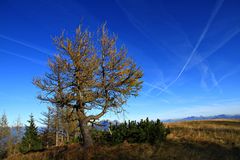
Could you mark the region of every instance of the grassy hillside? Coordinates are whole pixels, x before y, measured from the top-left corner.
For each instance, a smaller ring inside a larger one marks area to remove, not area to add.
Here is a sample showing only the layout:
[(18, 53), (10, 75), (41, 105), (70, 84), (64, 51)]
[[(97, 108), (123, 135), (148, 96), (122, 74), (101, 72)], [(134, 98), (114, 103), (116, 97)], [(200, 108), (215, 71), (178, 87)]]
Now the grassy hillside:
[[(126, 143), (114, 146), (98, 145), (93, 149), (93, 159), (100, 160), (104, 159), (109, 160), (117, 159), (126, 160), (142, 159), (143, 160), (147, 159), (160, 160), (217, 160), (240, 160), (240, 120), (228, 120), (220, 119), (218, 120), (212, 120), (184, 122), (168, 123), (164, 124), (171, 128), (171, 134), (168, 136), (167, 141), (158, 146), (154, 146), (147, 144), (132, 144)], [(46, 160), (59, 159), (73, 160), (82, 159), (83, 151), (81, 146), (77, 144), (74, 144), (66, 146), (60, 147), (55, 147), (41, 152), (29, 153), (25, 155), (17, 155), (7, 158), (10, 160), (22, 160), (42, 159)]]
[(166, 125), (170, 127), (171, 131), (171, 134), (167, 137), (170, 139), (176, 141), (183, 141), (200, 142), (204, 142), (213, 143), (226, 146), (239, 147), (240, 147), (240, 120), (231, 120), (221, 119), (217, 119), (215, 120), (193, 121), (187, 122), (183, 122), (167, 123)]

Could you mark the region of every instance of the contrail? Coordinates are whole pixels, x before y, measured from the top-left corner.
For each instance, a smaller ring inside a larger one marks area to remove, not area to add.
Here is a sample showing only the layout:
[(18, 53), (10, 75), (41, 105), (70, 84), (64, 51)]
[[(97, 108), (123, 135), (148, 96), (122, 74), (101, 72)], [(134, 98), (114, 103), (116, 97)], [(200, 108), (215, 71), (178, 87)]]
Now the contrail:
[[(218, 50), (221, 48), (233, 38), (240, 33), (240, 29), (238, 25), (237, 27), (234, 28), (227, 33), (226, 36), (224, 36), (223, 40), (215, 46), (214, 47), (214, 48), (207, 52), (204, 53), (208, 53), (206, 55), (202, 57), (199, 55), (200, 56), (198, 60), (194, 63), (192, 67), (198, 64), (203, 63), (204, 60), (213, 54)], [(226, 78), (238, 72), (239, 72), (239, 67), (235, 67), (237, 68), (228, 73), (223, 76), (218, 80), (217, 80), (215, 75), (213, 71), (208, 67), (208, 71), (210, 75), (211, 79), (211, 80), (213, 84), (212, 88), (216, 87), (221, 92), (219, 93), (223, 93), (223, 91), (219, 84)], [(208, 84), (204, 85), (203, 83), (203, 85), (208, 88), (207, 85)], [(189, 44), (191, 45), (189, 41), (186, 39)], [(203, 76), (205, 77), (206, 75), (204, 74)], [(200, 64), (203, 65), (207, 65), (205, 64)], [(202, 84), (203, 82), (203, 81), (201, 82)], [(203, 77), (202, 79), (204, 79)]]
[(216, 5), (216, 6), (213, 11), (207, 23), (207, 24), (204, 29), (198, 40), (186, 62), (175, 79), (166, 86), (167, 87), (163, 89), (165, 90), (167, 89), (171, 86), (178, 80), (185, 70), (187, 66), (190, 62), (194, 55), (196, 51), (200, 45), (206, 34), (211, 24), (218, 12), (222, 5), (224, 1), (225, 0), (220, 0)]
[[(152, 39), (141, 26), (135, 18), (120, 4), (118, 0), (115, 0), (116, 3), (125, 14), (133, 26), (147, 39), (152, 42), (155, 46), (159, 48), (159, 44), (158, 44), (154, 41)], [(144, 84), (150, 87), (151, 87), (151, 91), (153, 89), (157, 89), (168, 94), (173, 94), (169, 91), (164, 90), (164, 88), (162, 88), (153, 84), (146, 82), (144, 82)], [(164, 45), (165, 48), (169, 50), (169, 51), (173, 53), (169, 48)]]
[(39, 48), (30, 44), (20, 41), (4, 35), (0, 34), (0, 38), (13, 42), (21, 45), (35, 50), (39, 52), (43, 53), (47, 55), (52, 55), (50, 53)]
[(0, 52), (10, 55), (11, 55), (24, 59), (32, 62), (33, 63), (41, 65), (46, 66), (46, 63), (43, 62), (35, 59), (33, 59), (29, 57), (24, 56), (11, 52), (1, 49), (0, 48)]
[(168, 94), (173, 95), (173, 93), (167, 90), (164, 89), (166, 88), (162, 88), (156, 85), (150, 84), (152, 83), (144, 82), (144, 84), (148, 86), (154, 88), (152, 89), (157, 89), (161, 91), (162, 92), (164, 92)]
[[(210, 50), (206, 52), (205, 56), (202, 57), (198, 51), (199, 57), (195, 57), (198, 58), (196, 62), (190, 67), (192, 67), (198, 64), (203, 63), (203, 61), (210, 56), (216, 52), (221, 48), (233, 38), (237, 35), (238, 35), (240, 31), (240, 27), (237, 25), (236, 27), (228, 31), (224, 37), (222, 41), (221, 41), (217, 44)], [(239, 72), (239, 67), (235, 67), (238, 68), (228, 73), (222, 77), (218, 80), (217, 80), (215, 75), (213, 71), (212, 72), (210, 68), (209, 67), (208, 65), (208, 71), (210, 75), (213, 86), (211, 87), (217, 87), (219, 90), (221, 94), (223, 91), (220, 86), (219, 84), (226, 78), (230, 76)], [(179, 30), (178, 31), (182, 33), (182, 34), (185, 38), (185, 42), (192, 48), (193, 48), (191, 43), (188, 39), (185, 32), (180, 28), (177, 28), (175, 25), (174, 27)], [(205, 64), (201, 64), (201, 66), (206, 64), (204, 63)], [(207, 75), (203, 75), (204, 77)], [(174, 21), (176, 21), (175, 18)]]
[[(222, 5), (224, 1), (225, 0), (222, 0), (218, 1), (208, 21), (196, 44), (192, 50), (186, 62), (178, 74), (176, 78), (167, 85), (165, 86), (160, 87), (150, 83), (143, 83), (153, 88), (152, 89), (154, 89), (154, 88), (160, 90), (161, 94), (163, 92), (167, 93), (166, 90), (171, 86), (178, 80), (185, 70), (186, 68), (189, 64), (200, 45), (206, 34), (211, 24), (218, 12)], [(116, 0), (116, 2), (128, 18), (133, 25), (148, 39), (156, 45), (154, 46), (158, 46), (158, 44), (154, 41), (152, 41), (151, 37), (147, 34), (135, 18), (120, 4), (118, 0)], [(164, 45), (169, 51), (175, 54), (174, 51), (173, 51)], [(191, 47), (191, 43), (186, 38), (187, 42)]]
[[(141, 28), (141, 25), (134, 16), (129, 13), (126, 8), (123, 7), (118, 0), (115, 0), (116, 3), (119, 7), (124, 13), (127, 17), (132, 25), (147, 39), (155, 46), (158, 48), (160, 48), (158, 43), (155, 42), (157, 41), (152, 40), (152, 39), (147, 32), (147, 30), (146, 32), (142, 26)], [(161, 46), (168, 50), (170, 52), (174, 54), (172, 50), (167, 47), (164, 43), (161, 43)]]
[(236, 66), (238, 67), (234, 67), (236, 68), (232, 70), (224, 75), (219, 79), (219, 83), (223, 81), (225, 79), (239, 72), (240, 72), (240, 65)]
[(219, 83), (216, 78), (214, 73), (211, 71), (210, 73), (211, 79), (213, 83), (213, 87), (217, 87), (221, 94), (223, 93), (223, 90), (220, 88)]
[(213, 49), (209, 52), (207, 52), (207, 55), (203, 57), (202, 58), (200, 61), (195, 64), (196, 65), (200, 63), (210, 56), (222, 47), (233, 38), (240, 33), (240, 28), (238, 27), (237, 29), (228, 34), (228, 37), (227, 35), (221, 43), (220, 43)]

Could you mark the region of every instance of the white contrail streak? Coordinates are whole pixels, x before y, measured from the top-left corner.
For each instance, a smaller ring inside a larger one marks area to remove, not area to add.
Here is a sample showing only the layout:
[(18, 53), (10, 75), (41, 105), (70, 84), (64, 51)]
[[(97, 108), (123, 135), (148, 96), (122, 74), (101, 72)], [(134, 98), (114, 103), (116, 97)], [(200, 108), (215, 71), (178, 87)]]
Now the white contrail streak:
[(205, 27), (198, 40), (186, 62), (175, 79), (167, 85), (164, 89), (165, 90), (169, 88), (171, 86), (178, 80), (185, 70), (187, 66), (190, 62), (194, 55), (196, 51), (200, 45), (206, 34), (211, 24), (218, 12), (222, 5), (224, 1), (225, 0), (220, 0), (216, 5), (216, 6), (213, 11), (208, 21), (206, 26)]
[[(133, 26), (146, 38), (150, 41), (157, 47), (159, 47), (159, 44), (158, 44), (154, 41), (152, 39), (144, 30), (138, 22), (127, 10), (127, 9), (122, 6), (118, 0), (115, 0), (116, 3), (125, 14)], [(165, 90), (164, 91), (165, 85), (164, 87), (160, 87), (156, 85), (146, 82), (144, 82), (144, 84), (152, 88), (148, 91), (148, 93), (145, 93), (145, 95), (149, 95), (149, 93), (150, 92), (154, 89), (157, 89), (161, 91), (162, 92), (169, 94), (173, 94), (172, 92)], [(168, 51), (172, 52), (171, 50)]]
[(228, 34), (229, 35), (225, 37), (222, 42), (221, 42), (216, 46), (215, 47), (215, 48), (208, 52), (207, 53), (205, 56), (203, 56), (201, 60), (195, 64), (193, 65), (196, 65), (202, 62), (207, 58), (213, 54), (221, 48), (233, 38), (240, 33), (240, 28), (237, 28), (237, 29)]
[[(196, 44), (190, 53), (190, 55), (182, 68), (178, 74), (176, 78), (167, 85), (159, 87), (150, 83), (143, 83), (147, 85), (152, 88), (151, 89), (150, 92), (152, 89), (156, 89), (160, 90), (161, 94), (163, 92), (167, 93), (166, 92), (170, 86), (172, 86), (181, 76), (186, 69), (187, 65), (188, 66), (200, 45), (206, 34), (207, 33), (212, 22), (216, 16), (224, 1), (225, 0), (219, 0), (216, 4), (213, 11), (212, 12), (208, 21)], [(148, 39), (152, 41), (148, 34), (146, 34), (142, 27), (140, 25), (134, 17), (122, 6), (121, 5), (118, 0), (116, 0), (116, 2), (128, 18), (133, 25)], [(191, 46), (190, 42), (188, 40), (188, 42), (190, 45)], [(171, 50), (168, 51), (170, 51), (173, 53), (175, 53)], [(155, 45), (158, 46), (158, 45), (154, 42)], [(164, 46), (166, 47), (165, 44)], [(168, 46), (167, 48), (169, 49)], [(218, 46), (217, 48), (219, 49)]]
[(46, 54), (47, 55), (52, 55), (50, 53), (42, 49), (40, 49), (40, 48), (24, 42), (20, 41), (4, 35), (0, 34), (0, 38), (13, 42), (19, 44), (28, 48), (30, 48), (42, 53)]
[(159, 86), (155, 85), (154, 85), (150, 83), (146, 82), (144, 82), (144, 84), (150, 87), (152, 88), (150, 89), (157, 89), (161, 91), (162, 92), (164, 92), (168, 94), (173, 95), (173, 93), (168, 90), (164, 90), (166, 89)]
[(232, 70), (221, 77), (218, 82), (220, 83), (225, 79), (239, 72), (240, 72), (240, 65), (236, 66), (238, 67), (234, 67), (236, 68)]
[(32, 62), (33, 63), (41, 65), (46, 66), (46, 65), (47, 64), (42, 61), (37, 60), (26, 56), (24, 56), (11, 52), (1, 49), (0, 48), (0, 53), (2, 53), (14, 56), (27, 60)]

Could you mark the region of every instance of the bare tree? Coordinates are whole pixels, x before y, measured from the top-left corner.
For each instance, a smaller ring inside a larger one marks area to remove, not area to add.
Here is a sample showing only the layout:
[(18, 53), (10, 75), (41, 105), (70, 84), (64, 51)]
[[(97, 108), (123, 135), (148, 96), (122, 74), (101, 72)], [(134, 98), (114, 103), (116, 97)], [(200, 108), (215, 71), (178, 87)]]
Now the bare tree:
[(20, 116), (18, 116), (13, 126), (12, 125), (12, 129), (15, 133), (16, 134), (11, 134), (11, 135), (8, 141), (9, 154), (15, 154), (19, 152), (19, 149), (18, 148), (20, 144), (22, 136), (23, 136), (23, 128), (24, 128), (22, 123), (21, 120)]
[(115, 35), (109, 35), (105, 25), (102, 25), (98, 31), (96, 38), (87, 30), (82, 30), (81, 26), (76, 29), (75, 36), (74, 38), (68, 38), (63, 34), (59, 37), (54, 38), (59, 54), (55, 55), (49, 62), (50, 72), (45, 74), (45, 76), (41, 78), (35, 78), (33, 83), (43, 91), (38, 97), (41, 101), (49, 102), (61, 108), (69, 107), (76, 113), (84, 145), (87, 148), (93, 146), (93, 141), (89, 129), (88, 123), (92, 123), (97, 120), (110, 111), (120, 112), (123, 111), (123, 106), (127, 101), (130, 96), (137, 96), (142, 84), (141, 80), (143, 73), (131, 59), (127, 57), (127, 51), (125, 47), (120, 47), (118, 50), (116, 43), (117, 39)]
[(47, 107), (47, 112), (43, 112), (42, 114), (43, 118), (40, 119), (41, 123), (44, 125), (44, 129), (42, 131), (41, 136), (43, 144), (44, 147), (48, 148), (54, 144), (55, 136), (54, 138), (55, 134), (55, 130), (54, 115), (55, 117), (54, 113), (54, 109), (51, 107)]
[(20, 143), (22, 137), (23, 131), (23, 124), (22, 124), (20, 116), (19, 115), (15, 123), (16, 135), (16, 139), (17, 143)]

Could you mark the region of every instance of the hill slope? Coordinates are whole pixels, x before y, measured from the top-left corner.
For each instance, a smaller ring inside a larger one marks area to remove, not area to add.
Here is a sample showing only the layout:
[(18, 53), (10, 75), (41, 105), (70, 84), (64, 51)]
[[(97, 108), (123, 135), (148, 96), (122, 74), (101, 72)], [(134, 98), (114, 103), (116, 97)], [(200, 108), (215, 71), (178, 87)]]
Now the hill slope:
[[(154, 146), (147, 144), (130, 144), (126, 143), (114, 146), (100, 145), (95, 146), (92, 159), (101, 160), (113, 160), (117, 159), (132, 160), (136, 159), (143, 160), (147, 159), (158, 160), (187, 160), (191, 159), (196, 160), (226, 160), (240, 160), (240, 120), (231, 120), (220, 119), (216, 120), (194, 121), (187, 122), (165, 123), (171, 129), (171, 133), (168, 137), (167, 141), (158, 146)], [(20, 160), (22, 159), (27, 160), (38, 159), (51, 160), (55, 159), (74, 160), (78, 160), (83, 159), (83, 150), (80, 144), (74, 144), (60, 147), (55, 147), (41, 152), (31, 153), (24, 155), (16, 155), (8, 158), (8, 160)]]

